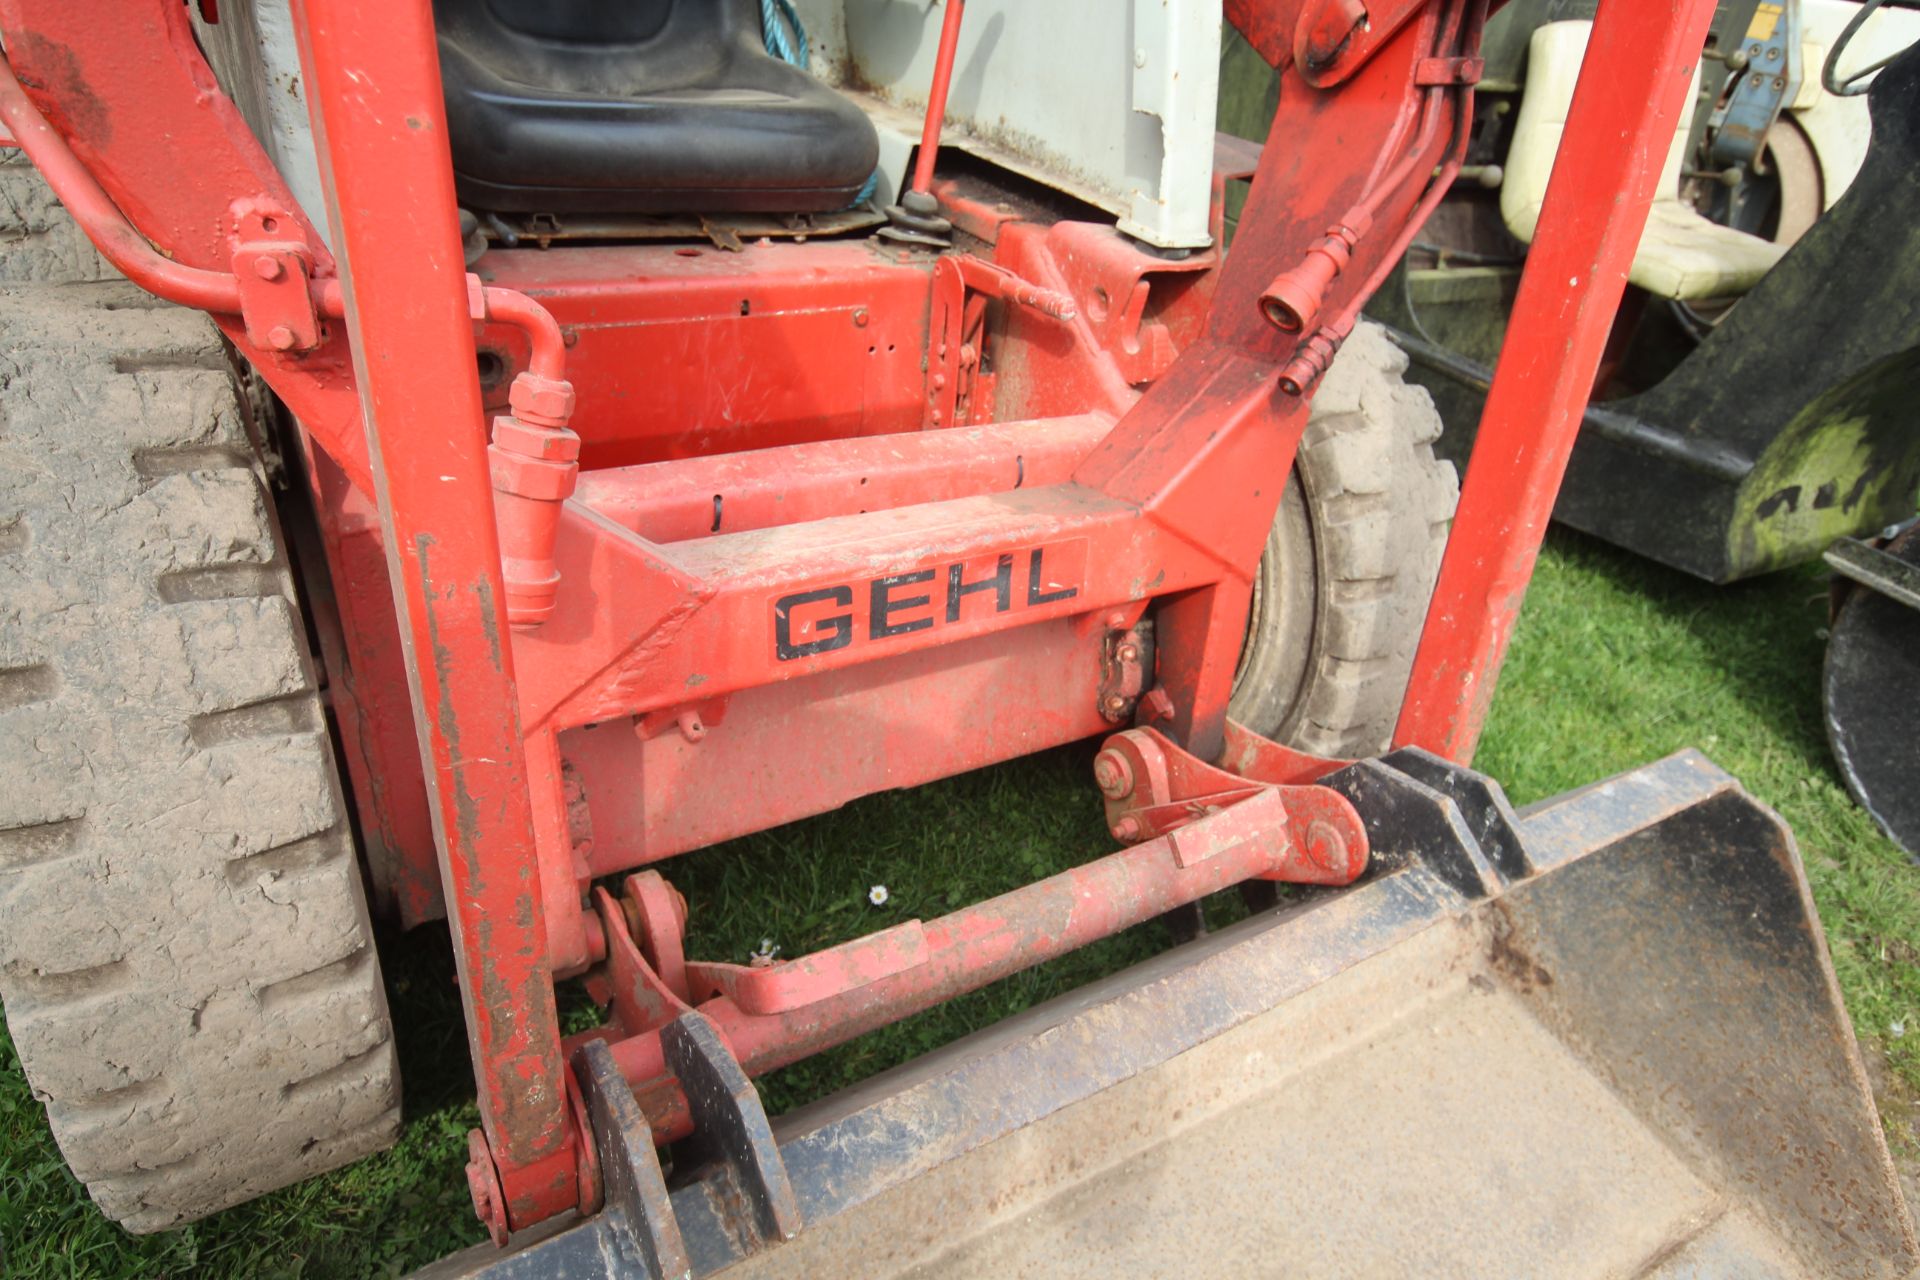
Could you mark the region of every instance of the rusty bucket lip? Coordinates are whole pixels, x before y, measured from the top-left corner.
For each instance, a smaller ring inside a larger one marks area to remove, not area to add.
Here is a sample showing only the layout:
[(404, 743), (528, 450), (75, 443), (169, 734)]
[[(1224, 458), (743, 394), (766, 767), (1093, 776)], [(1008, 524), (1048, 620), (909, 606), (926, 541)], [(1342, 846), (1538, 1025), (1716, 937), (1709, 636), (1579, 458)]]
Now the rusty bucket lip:
[[(1705, 757), (1690, 750), (1514, 813), (1495, 783), (1423, 752), (1400, 751), (1382, 760), (1362, 761), (1327, 780), (1353, 797), (1371, 826), (1396, 806), (1406, 839), (1375, 838), (1383, 856), (1364, 880), (1349, 889), (1318, 891), (1102, 979), (772, 1122), (806, 1229), (830, 1229), (834, 1218), (1058, 1112), (1142, 1074), (1443, 923), (1505, 906), (1558, 872), (1709, 803), (1737, 798), (1740, 810), (1779, 833), (1779, 847), (1792, 852), (1783, 824)], [(610, 1274), (603, 1259), (619, 1256), (616, 1221), (604, 1214), (531, 1234), (503, 1253), (484, 1247), (452, 1256), (418, 1274), (435, 1278)], [(726, 1199), (702, 1178), (672, 1188), (671, 1202), (695, 1277), (719, 1273), (746, 1256), (719, 1209)], [(1818, 933), (1796, 857), (1783, 868), (1798, 881), (1809, 924)], [(1827, 969), (1831, 1018), (1847, 1026)], [(1895, 1204), (1899, 1203), (1883, 1141), (1878, 1152)], [(1905, 1226), (1909, 1265), (1920, 1260)], [(1452, 849), (1434, 834), (1453, 831)]]

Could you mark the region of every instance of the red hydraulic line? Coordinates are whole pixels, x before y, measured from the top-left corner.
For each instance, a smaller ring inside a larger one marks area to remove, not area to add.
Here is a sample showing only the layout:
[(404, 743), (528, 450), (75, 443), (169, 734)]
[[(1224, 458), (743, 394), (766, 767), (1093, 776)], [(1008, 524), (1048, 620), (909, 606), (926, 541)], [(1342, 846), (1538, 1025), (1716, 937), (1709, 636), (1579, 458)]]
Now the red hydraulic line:
[[(1455, 105), (1453, 134), (1441, 164), (1387, 252), (1383, 255), (1362, 289), (1336, 319), (1344, 337), (1365, 301), (1376, 293), (1404, 255), (1409, 245), (1453, 184), (1464, 161), (1470, 139), (1473, 108), (1473, 85), (1467, 84), (1452, 89)], [(1469, 54), (1479, 49), (1488, 0), (1466, 0), (1465, 33), (1459, 48)], [(1437, 56), (1445, 56), (1452, 43), (1453, 24), (1450, 18), (1443, 40), (1436, 44)], [(1409, 158), (1424, 150), (1423, 144)], [(1428, 104), (1442, 100), (1429, 97)]]
[(532, 344), (530, 370), (539, 377), (555, 380), (565, 380), (566, 355), (563, 333), (558, 323), (546, 308), (526, 295), (510, 289), (488, 286), (483, 290), (488, 318), (513, 325), (525, 331)]
[[(1438, 113), (1426, 110), (1450, 92), (1455, 98), (1453, 133), (1441, 163), (1388, 249), (1382, 254), (1363, 287), (1332, 317), (1327, 318), (1284, 367), (1278, 385), (1289, 394), (1300, 394), (1322, 374), (1338, 345), (1349, 336), (1362, 308), (1399, 263), (1416, 235), (1450, 188), (1464, 161), (1471, 135), (1473, 91), (1471, 84), (1430, 92), (1423, 107), (1420, 135), (1408, 159), (1424, 152), (1431, 133), (1427, 121)], [(1486, 7), (1486, 0), (1470, 0), (1465, 50), (1477, 50)], [(1405, 169), (1401, 180), (1413, 171), (1404, 159), (1396, 170)], [(1379, 200), (1369, 196), (1375, 209)]]
[[(1437, 130), (1442, 107), (1449, 94), (1448, 86), (1428, 86), (1423, 93), (1414, 140), (1386, 176), (1370, 187), (1357, 205), (1343, 216), (1342, 221), (1355, 226), (1369, 225), (1383, 203), (1408, 180), (1430, 145)], [(1464, 0), (1458, 4), (1449, 5), (1432, 45), (1433, 57), (1445, 57), (1452, 53), (1461, 26), (1464, 8), (1479, 8), (1474, 0)], [(1478, 26), (1476, 22), (1469, 29), (1470, 37), (1477, 40)]]
[(1535, 240), (1529, 251), (1394, 738), (1464, 763), (1471, 761), (1572, 447), (1713, 9), (1712, 0), (1604, 0), (1598, 11)]
[[(190, 267), (165, 257), (136, 229), (26, 95), (4, 54), (0, 54), (0, 120), (12, 136), (0, 145), (19, 145), (94, 246), (128, 279), (167, 301), (219, 314), (240, 315), (242, 308), (240, 287), (233, 274)], [(488, 286), (484, 294), (489, 317), (525, 330), (532, 342), (532, 369), (545, 378), (564, 379), (565, 348), (560, 326), (543, 306), (518, 291)], [(345, 301), (339, 280), (330, 278), (312, 281), (316, 311), (331, 318), (345, 317)]]
[[(128, 279), (167, 301), (219, 314), (241, 314), (240, 285), (233, 274), (185, 266), (160, 254), (123, 214), (67, 144), (27, 97), (8, 61), (0, 53), (0, 119), (12, 136), (0, 145), (19, 145), (96, 248)], [(488, 286), (484, 294), (489, 317), (525, 330), (532, 342), (532, 370), (544, 377), (564, 379), (565, 348), (560, 326), (543, 306), (518, 291)], [(345, 299), (338, 279), (323, 279), (312, 282), (316, 309), (332, 319), (345, 317)]]
[(231, 274), (203, 270), (179, 264), (161, 255), (129, 222), (65, 142), (30, 101), (6, 58), (0, 55), (0, 119), (101, 254), (131, 281), (164, 298), (207, 311), (236, 314), (241, 311), (238, 281)]
[[(1278, 384), (1288, 395), (1300, 395), (1316, 381), (1350, 331), (1362, 305), (1390, 273), (1422, 224), (1446, 193), (1463, 160), (1470, 132), (1472, 89), (1471, 84), (1428, 86), (1421, 94), (1413, 140), (1385, 177), (1371, 184), (1355, 205), (1347, 210), (1298, 264), (1276, 276), (1261, 296), (1261, 309), (1271, 323), (1284, 331), (1308, 333), (1284, 369)], [(1378, 210), (1426, 163), (1446, 104), (1453, 101), (1453, 135), (1443, 153), (1443, 162), (1429, 178), (1422, 195), (1366, 283), (1334, 317), (1319, 316), (1320, 303), (1337, 275), (1344, 271), (1358, 242), (1369, 233)], [(1433, 62), (1446, 62), (1462, 50), (1470, 54), (1478, 48), (1487, 0), (1461, 0), (1448, 6), (1431, 47)]]
[(911, 191), (929, 193), (943, 124), (965, 0), (947, 0), (932, 80), (921, 142), (910, 186)]

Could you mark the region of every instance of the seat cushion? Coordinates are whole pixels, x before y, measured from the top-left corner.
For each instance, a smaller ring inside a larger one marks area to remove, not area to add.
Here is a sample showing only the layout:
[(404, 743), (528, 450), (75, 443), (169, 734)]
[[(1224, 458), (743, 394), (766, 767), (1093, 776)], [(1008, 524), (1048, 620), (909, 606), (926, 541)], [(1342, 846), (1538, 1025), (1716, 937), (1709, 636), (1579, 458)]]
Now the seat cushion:
[(1629, 271), (1630, 282), (1658, 296), (1683, 300), (1737, 297), (1752, 288), (1784, 255), (1788, 247), (1715, 223), (1678, 200), (1655, 200), (1651, 206), (1647, 225)]
[[(1687, 300), (1733, 297), (1748, 291), (1784, 254), (1787, 247), (1713, 222), (1679, 200), (1679, 183), (1691, 121), (1683, 111), (1670, 145), (1645, 229), (1629, 272), (1631, 283), (1659, 296)], [(1531, 36), (1526, 86), (1502, 178), (1501, 211), (1510, 234), (1531, 244), (1568, 115), (1592, 24), (1583, 20), (1543, 24)], [(1697, 68), (1687, 102), (1694, 102), (1699, 77)]]
[(756, 0), (434, 0), (457, 191), (464, 205), (477, 209), (524, 213), (819, 212), (850, 205), (877, 163), (878, 139), (863, 111), (803, 71), (765, 53)]

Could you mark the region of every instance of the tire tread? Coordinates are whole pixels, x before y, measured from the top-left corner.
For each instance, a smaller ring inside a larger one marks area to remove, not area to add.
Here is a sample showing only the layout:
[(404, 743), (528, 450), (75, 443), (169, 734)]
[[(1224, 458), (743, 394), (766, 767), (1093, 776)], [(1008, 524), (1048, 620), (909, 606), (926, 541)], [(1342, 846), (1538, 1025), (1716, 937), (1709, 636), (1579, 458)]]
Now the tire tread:
[[(156, 305), (125, 282), (0, 285), (0, 525), (12, 531), (0, 546), (0, 753), (11, 779), (0, 801), (0, 992), (18, 1053), (67, 1161), (106, 1213), (134, 1232), (165, 1229), (356, 1159), (391, 1142), (398, 1129), (398, 1069), (345, 808), (288, 566), (278, 543), (270, 500), (212, 324), (199, 314)], [(0, 281), (25, 252), (0, 224)], [(0, 163), (0, 214), (16, 175)]]

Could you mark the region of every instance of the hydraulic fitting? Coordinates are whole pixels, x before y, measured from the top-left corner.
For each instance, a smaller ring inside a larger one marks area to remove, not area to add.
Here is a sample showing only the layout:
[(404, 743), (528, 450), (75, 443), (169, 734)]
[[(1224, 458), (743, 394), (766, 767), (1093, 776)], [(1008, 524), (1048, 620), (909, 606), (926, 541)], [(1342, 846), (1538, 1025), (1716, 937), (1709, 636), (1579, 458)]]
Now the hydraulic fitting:
[(577, 485), (580, 439), (567, 425), (576, 400), (569, 382), (524, 372), (515, 377), (508, 396), (512, 413), (496, 418), (488, 456), (503, 565), (507, 615), (511, 626), (525, 630), (546, 621), (553, 609), (560, 575), (554, 558), (561, 507)]
[(1350, 260), (1353, 247), (1365, 230), (1342, 223), (1330, 228), (1325, 236), (1312, 244), (1299, 264), (1275, 277), (1260, 297), (1260, 308), (1266, 319), (1282, 332), (1297, 333), (1308, 330), (1319, 312), (1328, 289)]
[(1292, 396), (1301, 396), (1310, 390), (1330, 365), (1343, 338), (1324, 327), (1317, 330), (1299, 345), (1279, 376), (1278, 385), (1281, 391)]

